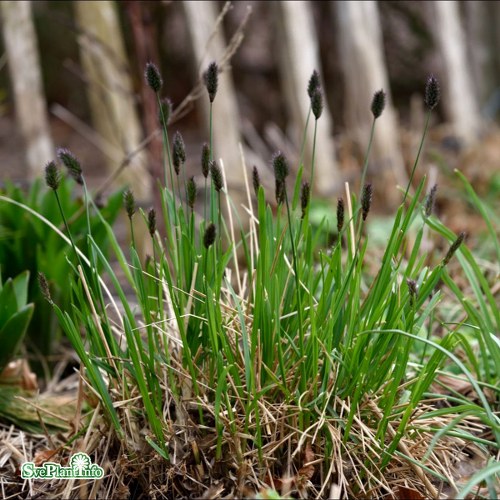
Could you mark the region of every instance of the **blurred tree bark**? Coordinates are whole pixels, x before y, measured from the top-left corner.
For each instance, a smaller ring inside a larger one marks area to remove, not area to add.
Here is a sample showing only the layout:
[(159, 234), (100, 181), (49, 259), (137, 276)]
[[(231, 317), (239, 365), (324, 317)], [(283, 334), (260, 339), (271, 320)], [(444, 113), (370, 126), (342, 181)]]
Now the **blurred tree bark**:
[(490, 58), (487, 42), (488, 32), (487, 7), (484, 2), (468, 0), (462, 3), (464, 23), (464, 27), (466, 34), (466, 46), (468, 59), (472, 70), (472, 78), (475, 90), (480, 101), (485, 102), (487, 95), (491, 90), (491, 76), (488, 72), (488, 62)]
[[(388, 185), (394, 185), (394, 180), (401, 185), (406, 185), (407, 179), (400, 147), (397, 122), (391, 98), (391, 92), (383, 48), (381, 28), (377, 3), (373, 0), (362, 2), (339, 1), (332, 4), (337, 20), (339, 49), (344, 76), (345, 100), (345, 115), (346, 129), (354, 138), (364, 152), (368, 143), (373, 117), (370, 110), (373, 94), (382, 88), (386, 93), (386, 106), (382, 116), (378, 119), (374, 136), (373, 153), (368, 172), (368, 181), (378, 170), (382, 170), (384, 179), (388, 177), (388, 171), (392, 170), (394, 178)], [(394, 200), (399, 199), (395, 190), (386, 190), (387, 196), (394, 194)]]
[(471, 68), (471, 75), (480, 108), (484, 108), (487, 118), (494, 119), (494, 111), (488, 103), (499, 84), (496, 78), (495, 43), (495, 31), (497, 31), (497, 20), (495, 16), (495, 9), (500, 12), (498, 3), (468, 0), (462, 3), (467, 45), (467, 55)]
[[(319, 58), (318, 39), (310, 4), (304, 1), (275, 2), (279, 31), (277, 39), (279, 45), (278, 52), (279, 65), (281, 74), (281, 83), (286, 101), (286, 107), (290, 114), (292, 123), (293, 141), (300, 149), (302, 143), (304, 130), (310, 106), (310, 101), (307, 91), (309, 79), (313, 70), (317, 70), (322, 78), (321, 64)], [(324, 195), (330, 194), (338, 182), (338, 170), (336, 165), (335, 152), (332, 134), (332, 120), (325, 96), (323, 112), (318, 122), (315, 163), (315, 184), (314, 188)], [(304, 151), (303, 161), (305, 172), (311, 173), (311, 164), (313, 144), (314, 118), (311, 112)], [(306, 174), (304, 178), (310, 177)]]
[(42, 173), (45, 164), (53, 158), (54, 153), (41, 74), (37, 40), (31, 14), (31, 1), (1, 1), (0, 5), (3, 33), (11, 82), (14, 95), (14, 102), (17, 120), (26, 146), (26, 156), (29, 177), (33, 177)]
[[(97, 2), (85, 1), (74, 2), (75, 15), (80, 32), (78, 39), (82, 63), (87, 79), (87, 92), (92, 114), (93, 125), (108, 146), (104, 152), (107, 157), (107, 169), (111, 172), (118, 168), (125, 156), (139, 146), (142, 135), (142, 131), (136, 108), (128, 61), (115, 2), (106, 0)], [(117, 180), (120, 185), (125, 183), (132, 187), (137, 201), (144, 202), (151, 200), (151, 177), (148, 171), (146, 153), (142, 152), (134, 156)]]
[(471, 69), (467, 56), (465, 34), (461, 24), (458, 5), (456, 1), (439, 1), (431, 3), (433, 7), (430, 22), (436, 37), (438, 47), (443, 63), (443, 74), (437, 76), (442, 79), (442, 99), (447, 120), (451, 123), (455, 134), (464, 141), (469, 142), (475, 138), (479, 132), (480, 122), (477, 94), (474, 90), (474, 85), (470, 75)]
[[(241, 192), (244, 188), (241, 161), (238, 144), (242, 141), (239, 126), (239, 112), (230, 69), (225, 69), (223, 73), (219, 74), (219, 88), (213, 104), (213, 149), (214, 159), (223, 158), (228, 187)], [(183, 5), (190, 34), (196, 67), (200, 73), (206, 70), (210, 62), (220, 60), (224, 53), (226, 46), (222, 25), (213, 33), (218, 15), (217, 3), (213, 1), (183, 1)], [(204, 92), (202, 98), (198, 100), (204, 119), (208, 143), (209, 107), (208, 93)], [(240, 206), (238, 201), (235, 205)]]

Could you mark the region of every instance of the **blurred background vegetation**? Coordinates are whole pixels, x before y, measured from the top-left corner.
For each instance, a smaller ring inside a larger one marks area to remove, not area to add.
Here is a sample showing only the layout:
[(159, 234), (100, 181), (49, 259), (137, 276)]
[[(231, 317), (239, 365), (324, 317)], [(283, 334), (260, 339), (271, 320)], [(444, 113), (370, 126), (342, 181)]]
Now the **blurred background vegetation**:
[[(0, 70), (0, 182), (10, 179), (23, 185), (39, 174), (58, 146), (69, 147), (81, 160), (92, 186), (98, 186), (124, 163), (130, 163), (111, 188), (132, 185), (142, 206), (154, 203), (152, 183), (161, 163), (161, 142), (153, 135), (159, 128), (152, 97), (145, 89), (143, 71), (146, 61), (155, 61), (164, 78), (163, 95), (172, 101), (175, 115), (170, 124), (170, 134), (179, 129), (186, 143), (188, 175), (200, 176), (199, 157), (202, 143), (208, 139), (206, 102), (192, 92), (209, 61), (216, 59), (225, 72), (215, 110), (215, 155), (224, 159), (229, 184), (236, 200), (242, 191), (238, 141), (243, 144), (247, 168), (258, 165), (265, 184), (272, 188), (270, 158), (275, 149), (283, 150), (297, 167), (308, 103), (305, 86), (313, 68), (320, 71), (328, 108), (320, 121), (318, 156), (318, 182), (315, 186), (318, 214), (327, 213), (348, 180), (356, 191), (372, 118), (369, 109), (372, 93), (382, 87), (389, 95), (389, 107), (377, 129), (368, 180), (374, 181), (376, 201), (373, 210), (388, 214), (400, 200), (396, 185), (404, 185), (419, 141), (424, 119), (422, 92), (427, 75), (433, 72), (441, 82), (443, 99), (433, 118), (421, 175), (426, 174), (441, 186), (437, 209), (453, 230), (481, 231), (474, 216), (464, 218), (468, 208), (452, 175), (455, 167), (465, 172), (477, 191), (494, 205), (500, 191), (498, 122), (500, 115), (500, 34), (496, 28), (500, 19), (500, 3), (483, 1), (445, 2), (386, 1), (352, 2), (130, 2), (3, 1), (1, 5)], [(306, 146), (305, 169), (309, 170), (310, 156)], [(141, 151), (130, 159), (130, 152)]]

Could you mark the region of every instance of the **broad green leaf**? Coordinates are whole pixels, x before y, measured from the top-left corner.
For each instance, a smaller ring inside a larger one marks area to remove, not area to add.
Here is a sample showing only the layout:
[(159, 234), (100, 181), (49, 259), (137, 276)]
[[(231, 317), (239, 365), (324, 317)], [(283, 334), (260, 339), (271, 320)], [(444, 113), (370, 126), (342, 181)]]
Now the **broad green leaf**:
[(18, 349), (25, 334), (34, 309), (34, 304), (29, 304), (11, 317), (4, 325), (0, 331), (0, 373), (15, 354)]

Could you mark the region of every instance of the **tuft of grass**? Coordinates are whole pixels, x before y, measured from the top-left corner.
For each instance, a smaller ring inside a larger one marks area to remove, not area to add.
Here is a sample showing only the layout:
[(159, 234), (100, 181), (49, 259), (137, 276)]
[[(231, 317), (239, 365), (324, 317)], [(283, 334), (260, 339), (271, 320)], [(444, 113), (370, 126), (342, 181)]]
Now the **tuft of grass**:
[[(411, 196), (409, 184), (396, 213), (384, 252), (374, 271), (366, 264), (375, 257), (368, 233), (363, 230), (372, 201), (371, 184), (364, 184), (368, 155), (363, 170), (361, 197), (348, 196), (337, 204), (337, 239), (333, 245), (325, 245), (324, 236), (330, 229), (325, 218), (317, 227), (309, 223), (309, 207), (314, 178), (302, 185), (302, 165), (298, 166), (292, 203), (288, 202), (287, 179), (292, 169), (279, 151), (273, 158), (278, 208), (274, 214), (254, 171), (253, 180), (256, 212), (249, 201), (249, 230), (222, 211), (222, 201), (233, 204), (224, 183), (223, 164), (214, 160), (212, 145), (203, 147), (202, 168), (210, 168), (211, 186), (205, 190), (209, 211), (198, 229), (194, 224), (192, 184), (185, 204), (176, 202), (166, 121), (163, 116), (165, 165), (170, 167), (170, 187), (165, 173), (161, 194), (164, 238), (159, 236), (156, 216), (142, 214), (153, 242), (153, 257), (143, 263), (132, 240), (127, 256), (113, 238), (113, 254), (127, 281), (125, 286), (88, 228), (88, 258), (73, 266), (70, 307), (54, 309), (83, 366), (88, 392), (97, 402), (95, 411), (102, 410), (121, 451), (132, 461), (140, 461), (137, 451), (147, 445), (147, 455), (167, 464), (157, 476), (160, 482), (169, 478), (168, 493), (178, 496), (207, 493), (201, 485), (210, 478), (224, 477), (224, 494), (268, 497), (285, 496), (326, 496), (331, 490), (348, 497), (388, 495), (393, 490), (389, 478), (402, 473), (424, 495), (438, 497), (437, 483), (454, 482), (442, 465), (445, 455), (468, 446), (485, 453), (500, 446), (499, 400), (488, 397), (500, 372), (500, 346), (494, 336), (500, 324), (493, 291), (462, 237), (454, 234), (429, 211), (425, 176)], [(435, 397), (435, 386), (441, 373), (456, 373), (470, 383), (477, 401), (450, 393)], [(435, 336), (433, 318), (440, 314), (445, 292), (463, 306), (464, 317)], [(424, 227), (449, 243), (451, 249), (434, 264), (422, 247)], [(211, 64), (204, 78), (210, 101), (210, 130), (214, 117), (212, 106), (216, 91), (217, 65)], [(448, 267), (458, 263), (471, 288), (471, 297), (454, 281)], [(111, 239), (113, 232), (87, 193), (87, 217), (95, 214)], [(437, 103), (433, 79), (425, 90), (429, 114)], [(157, 76), (150, 66), (145, 75), (162, 106)], [(317, 122), (319, 113), (319, 82), (311, 92), (311, 108)], [(383, 109), (380, 91), (371, 106), (375, 124)], [(411, 183), (424, 142), (428, 119), (410, 178)], [(484, 478), (480, 475), (466, 488), (467, 492)], [(245, 168), (242, 164), (250, 202), (252, 197)], [(494, 465), (490, 465), (487, 478), (497, 473)], [(239, 248), (243, 262), (236, 259)], [(187, 467), (192, 474), (179, 473)]]

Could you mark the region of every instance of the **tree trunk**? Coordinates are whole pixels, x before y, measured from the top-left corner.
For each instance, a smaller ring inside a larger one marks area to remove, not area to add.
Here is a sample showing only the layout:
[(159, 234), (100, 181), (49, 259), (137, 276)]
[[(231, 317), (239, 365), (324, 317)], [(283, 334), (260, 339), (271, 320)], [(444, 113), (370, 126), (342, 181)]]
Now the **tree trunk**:
[(490, 4), (489, 2), (468, 0), (462, 3), (464, 16), (467, 46), (467, 54), (471, 69), (471, 74), (480, 109), (485, 111), (486, 118), (493, 119), (492, 109), (487, 105), (497, 86), (496, 75), (495, 52), (493, 48), (495, 43), (495, 34), (496, 26), (494, 13), (494, 9), (499, 7), (494, 2)]
[(2, 19), (4, 40), (13, 92), (17, 120), (26, 146), (26, 157), (29, 177), (34, 177), (41, 174), (46, 163), (52, 159), (54, 154), (42, 81), (36, 35), (31, 15), (31, 1), (1, 1), (0, 8)]
[(477, 96), (474, 90), (474, 85), (470, 76), (471, 72), (466, 52), (466, 45), (465, 34), (461, 25), (457, 1), (438, 1), (432, 3), (435, 14), (432, 19), (436, 40), (443, 63), (443, 75), (438, 75), (442, 80), (444, 109), (447, 117), (453, 127), (454, 132), (458, 137), (466, 142), (473, 140), (479, 131), (480, 121)]
[[(217, 94), (213, 103), (213, 139), (214, 159), (222, 158), (225, 165), (228, 188), (234, 190), (233, 196), (244, 188), (241, 171), (241, 161), (238, 144), (241, 140), (239, 127), (240, 119), (231, 71), (227, 69), (219, 75), (219, 85)], [(184, 1), (183, 3), (192, 44), (196, 66), (203, 73), (211, 61), (219, 61), (224, 52), (225, 46), (224, 36), (220, 25), (214, 36), (209, 40), (215, 27), (218, 13), (216, 1)], [(209, 104), (208, 94), (204, 92), (203, 96), (198, 101), (202, 109), (208, 142)], [(234, 204), (239, 207), (239, 202)]]
[(386, 107), (381, 117), (377, 119), (372, 155), (368, 172), (368, 179), (379, 170), (384, 172), (383, 178), (387, 175), (388, 168), (392, 169), (394, 177), (391, 184), (396, 180), (401, 186), (407, 183), (399, 142), (398, 127), (392, 102), (388, 76), (384, 56), (379, 14), (376, 2), (371, 0), (362, 2), (341, 1), (331, 4), (337, 19), (338, 35), (345, 88), (345, 120), (347, 130), (364, 151), (367, 147), (373, 116), (370, 109), (373, 94), (382, 88), (386, 93)]
[[(300, 148), (303, 140), (303, 133), (310, 107), (310, 99), (307, 93), (308, 81), (314, 69), (321, 73), (318, 43), (310, 3), (303, 1), (279, 2), (275, 3), (279, 24), (279, 33), (278, 37), (279, 47), (278, 53), (282, 84), (287, 108), (290, 114), (292, 125), (293, 142)], [(318, 122), (315, 163), (315, 188), (323, 195), (330, 194), (338, 179), (338, 171), (336, 166), (334, 145), (332, 135), (332, 119), (325, 98), (323, 112)], [(304, 151), (303, 161), (306, 172), (310, 173), (313, 146), (314, 117), (311, 113)], [(310, 177), (306, 174), (304, 178)]]
[[(115, 2), (109, 1), (92, 2), (86, 1), (74, 2), (75, 14), (81, 33), (78, 39), (82, 64), (88, 80), (87, 91), (91, 109), (94, 128), (111, 147), (112, 155), (107, 154), (107, 168), (110, 173), (118, 168), (125, 156), (139, 146), (142, 134), (141, 127), (135, 105), (127, 57)], [(132, 187), (136, 198), (142, 203), (151, 200), (151, 177), (148, 172), (146, 154), (142, 152), (133, 157), (131, 162), (117, 179), (119, 185), (127, 184)]]

